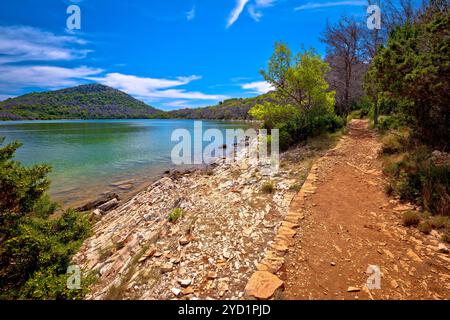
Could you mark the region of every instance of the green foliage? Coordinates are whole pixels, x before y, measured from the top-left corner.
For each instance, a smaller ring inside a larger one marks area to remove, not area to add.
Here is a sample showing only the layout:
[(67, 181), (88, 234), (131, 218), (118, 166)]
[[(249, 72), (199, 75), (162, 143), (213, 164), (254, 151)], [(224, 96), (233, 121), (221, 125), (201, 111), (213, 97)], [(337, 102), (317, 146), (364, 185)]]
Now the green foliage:
[(410, 226), (414, 226), (415, 227), (419, 225), (420, 221), (420, 216), (417, 212), (413, 211), (406, 211), (408, 212), (404, 212), (402, 220), (403, 220), (403, 224), (408, 227)]
[(450, 231), (446, 231), (442, 236), (442, 241), (448, 243), (450, 243)]
[[(389, 166), (389, 170), (385, 170), (390, 176), (391, 180), (390, 184), (393, 191), (403, 200), (415, 202), (421, 205), (428, 211), (434, 214), (450, 216), (450, 165), (446, 164), (439, 164), (435, 162), (429, 150), (425, 147), (421, 147), (407, 152), (400, 160), (395, 162)], [(388, 150), (394, 150), (392, 146)], [(404, 146), (399, 146), (402, 150)]]
[(438, 229), (450, 229), (450, 216), (435, 216), (430, 219), (430, 223), (433, 228)]
[(410, 139), (411, 132), (407, 129), (400, 130), (391, 130), (390, 132), (383, 136), (382, 141), (382, 154), (394, 154), (404, 152), (408, 150), (408, 146), (411, 144)]
[(181, 208), (174, 208), (170, 213), (168, 217), (168, 220), (171, 222), (175, 222), (180, 218), (183, 216), (183, 209)]
[(325, 113), (333, 111), (335, 101), (334, 99), (335, 91), (329, 91), (329, 86), (325, 78), (326, 74), (330, 69), (328, 64), (324, 60), (312, 50), (307, 50), (299, 53), (293, 58), (290, 49), (284, 44), (280, 42), (275, 44), (275, 50), (269, 62), (268, 71), (261, 70), (262, 77), (273, 86), (283, 102), (297, 106), (302, 113), (314, 109), (320, 109)]
[(76, 252), (83, 240), (89, 235), (90, 229), (88, 217), (72, 210), (65, 211), (58, 215), (54, 214), (58, 204), (51, 201), (45, 193), (50, 183), (46, 176), (50, 169), (47, 165), (39, 165), (28, 168), (24, 167), (18, 162), (13, 160), (14, 153), (21, 144), (14, 142), (0, 148), (0, 288), (0, 298), (5, 299), (21, 298), (26, 299), (65, 299), (80, 298), (86, 292), (68, 290), (65, 285), (66, 271), (70, 263), (71, 256)]
[(418, 228), (419, 231), (425, 234), (429, 234), (432, 230), (432, 227), (430, 223), (431, 222), (425, 221), (419, 224), (417, 228)]
[(261, 188), (261, 191), (264, 193), (270, 194), (274, 192), (275, 188), (275, 187), (272, 181), (268, 181), (264, 183)]
[(276, 98), (273, 92), (268, 93), (256, 97), (250, 98), (229, 99), (219, 103), (218, 105), (201, 108), (190, 108), (171, 111), (167, 113), (167, 116), (178, 118), (199, 119), (238, 120), (252, 120), (252, 117), (248, 111), (258, 104), (264, 104), (267, 102), (276, 103)]
[(375, 80), (375, 86), (379, 96), (387, 98), (391, 102), (396, 102), (394, 108), (401, 112), (415, 130), (416, 138), (429, 145), (448, 149), (450, 140), (450, 114), (448, 107), (450, 103), (450, 97), (448, 93), (450, 85), (450, 57), (448, 53), (450, 49), (450, 15), (448, 9), (439, 9), (432, 3), (418, 22), (414, 23), (409, 22), (393, 31), (386, 46), (380, 49), (373, 62), (366, 77), (368, 82), (373, 83)]
[(262, 121), (266, 129), (279, 129), (280, 145), (281, 150), (285, 150), (291, 146), (312, 136), (318, 135), (324, 132), (333, 132), (340, 128), (344, 125), (344, 121), (333, 113), (334, 99), (334, 92), (328, 90), (328, 84), (325, 80), (325, 76), (329, 69), (328, 64), (311, 50), (301, 52), (294, 59), (288, 47), (282, 43), (276, 43), (274, 52), (269, 62), (268, 71), (260, 71), (265, 79), (275, 88), (276, 102), (268, 102), (256, 105), (248, 112), (252, 117)]
[(255, 119), (263, 121), (266, 129), (270, 130), (280, 127), (291, 118), (299, 115), (299, 110), (294, 106), (289, 104), (285, 105), (277, 104), (269, 102), (265, 102), (264, 104), (258, 104), (253, 107), (248, 113)]
[(151, 107), (121, 91), (105, 86), (96, 84), (92, 84), (48, 92), (27, 94), (19, 97), (0, 102), (0, 120), (7, 120), (32, 119), (44, 119), (48, 120), (59, 119), (116, 119), (139, 118), (163, 118), (168, 117), (164, 112)]

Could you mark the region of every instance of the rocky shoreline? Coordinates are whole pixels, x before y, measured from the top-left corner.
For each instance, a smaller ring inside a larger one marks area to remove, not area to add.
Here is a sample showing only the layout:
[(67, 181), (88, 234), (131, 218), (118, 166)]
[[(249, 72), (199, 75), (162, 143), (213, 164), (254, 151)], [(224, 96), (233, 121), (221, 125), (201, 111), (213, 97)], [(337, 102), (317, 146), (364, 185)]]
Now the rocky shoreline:
[[(228, 164), (219, 159), (215, 165), (186, 172), (171, 172), (132, 198), (101, 217), (94, 227), (94, 235), (86, 240), (73, 261), (87, 272), (96, 272), (98, 280), (90, 289), (86, 299), (243, 299), (246, 284), (271, 245), (288, 211), (289, 205), (306, 178), (314, 158), (318, 156), (317, 149), (308, 145), (293, 149), (281, 155), (281, 164), (279, 172), (266, 176), (259, 166), (248, 159), (246, 151), (239, 153), (235, 162)], [(169, 222), (168, 215), (176, 208), (182, 208), (183, 216), (175, 222)], [(268, 184), (273, 188), (265, 188)]]

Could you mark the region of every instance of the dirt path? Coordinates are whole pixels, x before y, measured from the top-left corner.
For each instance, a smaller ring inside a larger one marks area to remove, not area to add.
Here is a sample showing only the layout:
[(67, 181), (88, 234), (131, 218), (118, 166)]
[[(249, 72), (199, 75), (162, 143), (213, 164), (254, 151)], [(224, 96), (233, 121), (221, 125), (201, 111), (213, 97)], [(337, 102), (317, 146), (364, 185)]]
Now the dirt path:
[[(377, 155), (380, 145), (375, 134), (367, 128), (367, 121), (353, 121), (349, 126), (349, 134), (343, 138), (337, 147), (319, 160), (318, 178), (315, 183), (316, 191), (308, 196), (302, 208), (305, 218), (301, 222), (292, 248), (286, 256), (284, 265), (278, 274), (285, 283), (284, 298), (289, 299), (450, 299), (450, 258), (448, 254), (438, 252), (439, 241), (435, 232), (427, 236), (422, 234), (415, 229), (404, 228), (401, 224), (402, 212), (406, 207), (387, 197), (383, 190), (385, 182), (381, 172), (381, 162)], [(366, 283), (369, 276), (367, 270), (369, 265), (377, 266), (381, 272), (381, 289), (367, 289)], [(361, 291), (348, 292), (348, 287), (357, 287)]]

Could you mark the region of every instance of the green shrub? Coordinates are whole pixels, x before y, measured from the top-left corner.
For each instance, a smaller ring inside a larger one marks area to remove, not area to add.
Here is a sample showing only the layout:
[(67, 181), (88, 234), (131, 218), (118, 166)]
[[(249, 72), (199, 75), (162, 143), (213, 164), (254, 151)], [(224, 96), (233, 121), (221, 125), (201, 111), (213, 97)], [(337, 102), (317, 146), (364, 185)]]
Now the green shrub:
[(450, 231), (445, 232), (442, 236), (442, 241), (447, 242), (445, 243), (450, 243)]
[(450, 217), (446, 216), (433, 216), (430, 220), (430, 222), (431, 226), (435, 229), (449, 229), (450, 231)]
[(183, 216), (183, 209), (181, 208), (176, 208), (172, 210), (168, 217), (169, 221), (171, 222), (175, 222), (180, 218)]
[(394, 154), (398, 153), (403, 152), (407, 149), (410, 144), (410, 134), (409, 130), (405, 130), (399, 131), (392, 131), (382, 137), (382, 154)]
[(326, 113), (322, 114), (318, 111), (312, 112), (294, 116), (288, 121), (279, 126), (280, 148), (282, 150), (286, 150), (290, 147), (300, 142), (305, 141), (309, 138), (315, 137), (324, 133), (333, 133), (345, 126), (344, 120), (340, 117), (331, 113)]
[(403, 225), (408, 227), (411, 226), (417, 227), (420, 222), (420, 217), (418, 213), (414, 211), (408, 211), (403, 213)]
[[(450, 216), (450, 166), (447, 164), (436, 164), (433, 160), (430, 152), (427, 148), (419, 147), (407, 154), (399, 161), (391, 164), (385, 168), (384, 172), (391, 176), (391, 180), (390, 184), (395, 193), (403, 200), (414, 202), (422, 206), (428, 211), (435, 215), (439, 215)], [(391, 150), (395, 148), (391, 146)]]
[(432, 228), (431, 224), (427, 221), (423, 222), (421, 222), (418, 226), (418, 230), (423, 233), (425, 234), (429, 234), (431, 232)]
[(82, 242), (90, 233), (90, 224), (88, 215), (81, 214), (72, 210), (67, 210), (57, 215), (53, 215), (58, 205), (50, 200), (46, 194), (49, 184), (47, 177), (50, 167), (43, 165), (39, 165), (32, 167), (24, 167), (18, 162), (13, 160), (16, 149), (20, 147), (20, 143), (15, 142), (0, 148), (0, 210), (1, 214), (0, 225), (0, 299), (64, 299), (81, 298), (84, 290), (71, 291), (66, 288), (64, 281), (67, 277), (66, 272), (71, 260), (72, 255), (76, 253)]
[(272, 181), (267, 181), (262, 185), (261, 190), (264, 194), (265, 193), (269, 194), (274, 192), (275, 188), (275, 187)]
[(294, 184), (292, 185), (288, 188), (292, 191), (299, 191), (301, 189), (301, 185), (299, 184)]

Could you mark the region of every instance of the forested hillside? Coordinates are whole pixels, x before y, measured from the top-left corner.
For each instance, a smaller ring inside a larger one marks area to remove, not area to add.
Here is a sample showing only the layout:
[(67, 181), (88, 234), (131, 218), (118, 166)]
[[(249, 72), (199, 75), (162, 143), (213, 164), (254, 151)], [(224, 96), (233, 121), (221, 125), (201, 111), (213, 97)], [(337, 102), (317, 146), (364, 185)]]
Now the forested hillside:
[(202, 108), (187, 108), (168, 112), (169, 117), (174, 118), (201, 119), (239, 120), (249, 120), (253, 117), (248, 113), (251, 108), (258, 104), (274, 101), (274, 97), (273, 93), (268, 93), (252, 98), (239, 98), (226, 100), (215, 106), (211, 106)]
[(0, 102), (0, 119), (5, 120), (38, 119), (109, 119), (113, 118), (117, 119), (132, 118), (154, 118), (163, 112), (138, 100), (123, 92), (104, 85), (94, 84), (90, 84), (54, 91), (28, 94)]

